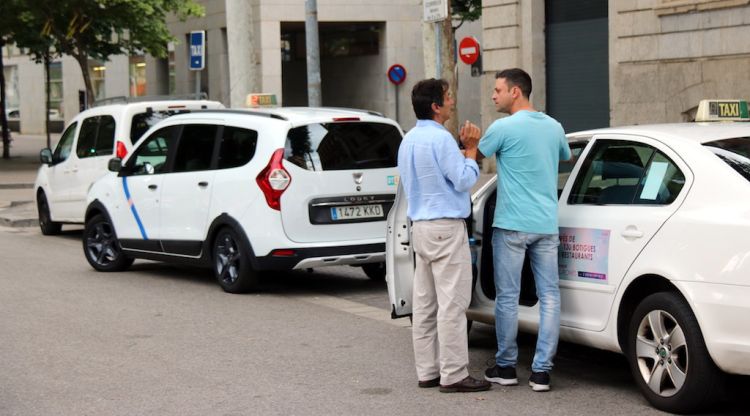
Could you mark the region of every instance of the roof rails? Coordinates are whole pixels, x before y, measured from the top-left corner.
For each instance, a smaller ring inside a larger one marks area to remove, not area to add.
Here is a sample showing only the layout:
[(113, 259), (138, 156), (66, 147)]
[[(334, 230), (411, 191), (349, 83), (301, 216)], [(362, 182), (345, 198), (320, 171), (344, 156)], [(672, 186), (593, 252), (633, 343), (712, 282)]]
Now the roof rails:
[(135, 97), (121, 96), (117, 96), (95, 101), (91, 107), (96, 107), (105, 105), (122, 103), (123, 104), (148, 101), (160, 101), (183, 100), (207, 100), (208, 98), (207, 93), (203, 92), (198, 93), (175, 95), (143, 96)]
[[(329, 107), (325, 106), (323, 107), (319, 107), (322, 110), (331, 110), (348, 111), (352, 112), (365, 113), (373, 116), (384, 117), (382, 113), (371, 110), (359, 109), (355, 108), (339, 107)], [(313, 109), (318, 108), (318, 107), (308, 107)]]
[(285, 121), (289, 120), (285, 117), (275, 113), (249, 110), (239, 109), (203, 109), (199, 110), (193, 111), (193, 113), (211, 113), (238, 114), (258, 116), (271, 118)]

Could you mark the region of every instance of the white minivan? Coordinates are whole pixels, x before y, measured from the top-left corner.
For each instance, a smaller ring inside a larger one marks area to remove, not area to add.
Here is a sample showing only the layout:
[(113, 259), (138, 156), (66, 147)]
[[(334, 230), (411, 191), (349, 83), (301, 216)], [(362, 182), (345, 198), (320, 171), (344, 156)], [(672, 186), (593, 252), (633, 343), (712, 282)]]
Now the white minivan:
[[(750, 219), (750, 121), (720, 122), (710, 122), (614, 127), (567, 135), (574, 159), (560, 164), (558, 185), (559, 197), (559, 261), (561, 304), (561, 339), (625, 354), (637, 385), (653, 406), (671, 412), (692, 412), (709, 405), (721, 392), (726, 373), (750, 375)], [(475, 262), (472, 299), (466, 318), (494, 325), (495, 291), (491, 242), (497, 183), (495, 176), (472, 196), (473, 210), (469, 231)], [(388, 237), (386, 241), (386, 275), (393, 318), (411, 315), (412, 305), (413, 254), (410, 243), (410, 223), (406, 216), (406, 199), (400, 189), (388, 219)], [(520, 330), (534, 332), (538, 329), (539, 309), (532, 271), (527, 261), (523, 270), (518, 318)], [(750, 120), (746, 101), (725, 100), (698, 106), (704, 120)]]
[(392, 205), (398, 180), (395, 160), (403, 133), (396, 122), (374, 112), (333, 108), (278, 108), (263, 110), (212, 110), (170, 117), (149, 130), (126, 159), (113, 158), (110, 167), (113, 171), (96, 182), (88, 194), (82, 250), (93, 269), (106, 272), (126, 269), (136, 257), (211, 267), (218, 282), (225, 291), (235, 293), (258, 289), (261, 271), (303, 269), (337, 265), (357, 265), (372, 279), (384, 279), (385, 218)]
[(93, 182), (106, 173), (108, 160), (114, 156), (125, 157), (132, 149), (135, 142), (155, 123), (170, 116), (195, 110), (224, 108), (220, 102), (204, 100), (164, 99), (153, 101), (129, 102), (124, 98), (122, 102), (95, 106), (80, 113), (72, 120), (64, 131), (54, 150), (44, 148), (40, 153), (41, 166), (38, 172), (34, 187), (40, 227), (45, 236), (59, 233), (63, 224), (83, 224), (85, 209), (86, 195)]

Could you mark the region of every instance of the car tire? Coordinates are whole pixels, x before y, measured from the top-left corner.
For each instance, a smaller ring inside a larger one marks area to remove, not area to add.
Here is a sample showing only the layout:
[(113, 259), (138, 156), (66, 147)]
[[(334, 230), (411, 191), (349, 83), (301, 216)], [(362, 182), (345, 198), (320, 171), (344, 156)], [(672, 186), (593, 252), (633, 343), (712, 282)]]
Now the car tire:
[(212, 268), (216, 278), (223, 290), (229, 293), (241, 293), (256, 290), (259, 284), (259, 273), (253, 269), (250, 260), (250, 250), (244, 239), (232, 228), (224, 227), (217, 233), (212, 246)]
[(43, 235), (57, 235), (61, 233), (62, 224), (58, 222), (52, 222), (48, 202), (44, 192), (40, 191), (37, 198), (37, 205), (39, 225)]
[(102, 215), (95, 215), (86, 222), (83, 234), (83, 248), (85, 256), (90, 265), (96, 270), (102, 272), (114, 272), (126, 270), (134, 262), (134, 258), (130, 257), (123, 253), (115, 232), (114, 228), (106, 217)]
[(362, 269), (367, 276), (369, 278), (374, 281), (384, 281), (386, 272), (386, 267), (385, 262), (380, 262), (378, 263), (371, 263), (363, 264)]
[(660, 292), (646, 297), (637, 307), (631, 318), (628, 330), (627, 357), (633, 375), (639, 388), (649, 402), (655, 407), (661, 410), (674, 413), (682, 413), (699, 411), (714, 403), (718, 397), (725, 377), (712, 360), (708, 352), (698, 323), (688, 304), (679, 294), (670, 292)]

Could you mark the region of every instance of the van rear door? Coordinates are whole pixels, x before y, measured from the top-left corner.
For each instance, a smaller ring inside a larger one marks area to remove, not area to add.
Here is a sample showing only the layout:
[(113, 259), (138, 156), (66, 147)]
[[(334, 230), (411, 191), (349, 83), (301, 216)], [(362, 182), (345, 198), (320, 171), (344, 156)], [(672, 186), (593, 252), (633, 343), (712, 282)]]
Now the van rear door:
[(317, 242), (383, 239), (385, 235), (385, 219), (393, 203), (397, 181), (397, 153), (402, 137), (400, 129), (395, 124), (354, 119), (335, 120), (331, 122), (313, 123), (291, 128), (287, 135), (283, 164), (292, 179), (281, 197), (281, 213), (284, 231), (289, 239), (296, 242)]

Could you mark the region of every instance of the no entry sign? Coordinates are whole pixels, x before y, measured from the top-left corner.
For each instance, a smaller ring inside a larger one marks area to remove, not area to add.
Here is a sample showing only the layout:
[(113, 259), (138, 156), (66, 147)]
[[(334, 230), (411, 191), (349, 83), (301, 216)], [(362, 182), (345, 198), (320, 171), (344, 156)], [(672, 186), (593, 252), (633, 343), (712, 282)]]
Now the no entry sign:
[(399, 85), (405, 81), (407, 74), (405, 69), (402, 65), (398, 64), (394, 64), (388, 69), (387, 74), (389, 81), (396, 85)]
[(467, 64), (470, 65), (474, 64), (477, 60), (479, 56), (480, 50), (480, 46), (478, 41), (473, 37), (464, 37), (459, 44), (459, 56), (462, 61)]

